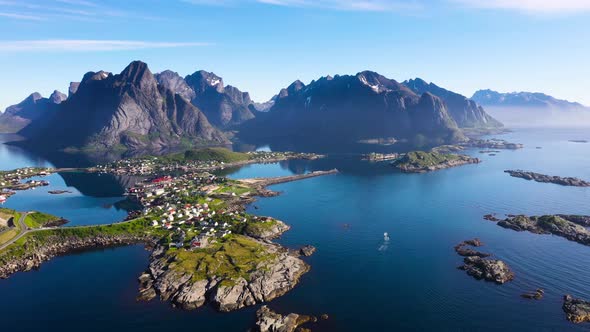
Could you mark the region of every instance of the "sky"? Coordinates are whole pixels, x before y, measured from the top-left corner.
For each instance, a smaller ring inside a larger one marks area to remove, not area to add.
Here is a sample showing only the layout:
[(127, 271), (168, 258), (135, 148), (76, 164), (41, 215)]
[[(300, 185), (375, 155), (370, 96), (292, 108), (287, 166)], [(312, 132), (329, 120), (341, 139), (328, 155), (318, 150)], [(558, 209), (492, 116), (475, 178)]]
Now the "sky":
[(564, 99), (590, 105), (590, 42), (590, 0), (258, 0), (0, 0), (0, 110), (17, 103), (36, 90), (47, 97), (54, 89), (66, 92), (70, 81), (79, 81), (86, 72), (102, 70), (118, 73), (133, 60), (143, 60), (154, 73), (169, 69), (184, 76), (201, 69), (214, 72), (230, 84), (250, 93), (254, 101), (266, 101), (297, 78), (307, 83), (322, 76), (355, 73), (368, 69), (399, 81), (417, 77), (468, 96), (480, 89), (488, 88), (502, 92), (523, 91), (543, 92)]

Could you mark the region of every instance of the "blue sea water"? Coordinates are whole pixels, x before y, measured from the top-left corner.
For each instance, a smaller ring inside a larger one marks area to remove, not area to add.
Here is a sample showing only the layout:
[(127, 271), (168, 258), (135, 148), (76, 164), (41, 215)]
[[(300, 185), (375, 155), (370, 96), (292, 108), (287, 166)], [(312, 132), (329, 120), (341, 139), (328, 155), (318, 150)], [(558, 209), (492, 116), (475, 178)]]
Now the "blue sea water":
[[(124, 190), (114, 177), (109, 175), (74, 173), (53, 174), (42, 178), (32, 178), (46, 180), (51, 184), (46, 187), (39, 187), (32, 190), (20, 191), (1, 206), (21, 211), (36, 210), (62, 217), (69, 220), (68, 226), (82, 225), (105, 224), (120, 221), (126, 217), (127, 211), (117, 208), (114, 204), (124, 199), (123, 195)], [(14, 146), (7, 145), (1, 143), (11, 140), (9, 135), (0, 135), (0, 170), (10, 170), (25, 167), (56, 167), (50, 161)], [(72, 192), (58, 195), (49, 194), (48, 190), (67, 190)]]
[[(345, 154), (310, 162), (297, 161), (267, 165), (252, 165), (229, 173), (236, 178), (284, 175), (338, 167), (340, 174), (271, 186), (283, 195), (261, 199), (249, 208), (252, 213), (277, 217), (293, 227), (278, 241), (289, 248), (311, 243), (319, 249), (315, 255), (307, 259), (312, 268), (295, 289), (270, 303), (272, 308), (284, 313), (329, 314), (329, 320), (313, 327), (314, 331), (474, 330), (543, 331), (590, 330), (590, 325), (576, 325), (567, 321), (561, 307), (563, 294), (569, 294), (590, 300), (590, 248), (555, 236), (520, 233), (504, 229), (481, 218), (487, 212), (536, 214), (557, 213), (590, 214), (590, 189), (538, 183), (511, 177), (502, 171), (519, 168), (549, 174), (590, 179), (590, 144), (572, 143), (571, 139), (590, 139), (590, 131), (578, 129), (520, 129), (501, 138), (526, 144), (524, 150), (503, 151), (492, 157), (470, 149), (468, 153), (481, 158), (483, 163), (423, 174), (401, 174), (386, 164), (371, 164)], [(92, 330), (159, 331), (163, 329), (213, 331), (245, 331), (254, 320), (255, 307), (228, 314), (219, 314), (208, 308), (191, 312), (182, 311), (160, 302), (136, 303), (137, 277), (146, 266), (148, 254), (140, 245), (60, 257), (45, 264), (37, 271), (17, 274), (6, 280), (0, 280), (0, 314), (5, 328), (13, 330)], [(475, 280), (456, 268), (462, 261), (452, 248), (458, 242), (478, 236), (485, 244), (481, 249), (508, 263), (517, 275), (514, 281), (501, 285)], [(524, 300), (519, 295), (540, 287), (547, 292), (542, 301)], [(383, 233), (388, 232), (390, 241), (385, 241)]]

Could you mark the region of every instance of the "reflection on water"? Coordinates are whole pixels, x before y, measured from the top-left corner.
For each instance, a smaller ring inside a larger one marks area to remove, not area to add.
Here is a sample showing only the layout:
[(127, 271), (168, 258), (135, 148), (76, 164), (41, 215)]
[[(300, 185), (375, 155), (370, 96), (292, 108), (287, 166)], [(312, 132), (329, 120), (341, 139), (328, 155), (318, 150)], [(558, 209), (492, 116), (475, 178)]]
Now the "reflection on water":
[[(270, 303), (272, 308), (285, 313), (329, 314), (327, 325), (313, 331), (372, 331), (411, 330), (476, 331), (499, 330), (537, 331), (588, 330), (588, 325), (574, 325), (565, 320), (560, 298), (567, 293), (590, 300), (590, 248), (558, 237), (506, 230), (481, 218), (490, 212), (535, 214), (556, 213), (589, 214), (590, 188), (576, 188), (532, 182), (510, 177), (502, 170), (518, 168), (544, 173), (590, 179), (590, 144), (570, 143), (569, 139), (590, 139), (590, 131), (522, 130), (502, 136), (507, 140), (526, 144), (523, 150), (502, 151), (495, 156), (482, 155), (475, 149), (466, 152), (483, 159), (482, 163), (425, 174), (401, 174), (386, 164), (370, 164), (350, 155), (340, 154), (313, 161), (292, 161), (267, 165), (252, 165), (236, 170), (225, 170), (234, 178), (286, 175), (338, 167), (340, 174), (275, 185), (271, 189), (282, 192), (281, 196), (261, 199), (249, 208), (250, 213), (274, 216), (293, 227), (278, 240), (292, 249), (309, 243), (319, 250), (308, 260), (311, 270), (294, 290)], [(65, 331), (77, 331), (82, 327), (100, 332), (115, 326), (126, 331), (192, 330), (244, 331), (254, 320), (255, 307), (228, 314), (217, 314), (209, 308), (187, 313), (160, 302), (136, 303), (137, 277), (146, 267), (148, 254), (139, 247), (128, 247), (60, 258), (43, 265), (39, 271), (21, 274), (0, 282), (0, 311), (6, 317), (23, 317), (23, 313), (36, 312), (34, 320), (7, 319), (2, 326), (17, 330), (59, 329)], [(486, 244), (485, 250), (506, 261), (516, 273), (515, 280), (502, 286), (475, 280), (456, 268), (462, 260), (453, 250), (454, 244), (478, 236)], [(123, 180), (114, 178), (109, 186), (83, 177), (66, 180), (79, 187), (98, 187), (84, 190), (88, 194), (114, 193)], [(544, 300), (533, 302), (522, 299), (520, 294), (539, 287), (546, 289)], [(111, 198), (89, 198), (78, 192), (94, 208), (102, 209), (102, 202)], [(60, 175), (50, 181), (62, 187), (67, 185)], [(67, 201), (76, 212), (83, 209)]]

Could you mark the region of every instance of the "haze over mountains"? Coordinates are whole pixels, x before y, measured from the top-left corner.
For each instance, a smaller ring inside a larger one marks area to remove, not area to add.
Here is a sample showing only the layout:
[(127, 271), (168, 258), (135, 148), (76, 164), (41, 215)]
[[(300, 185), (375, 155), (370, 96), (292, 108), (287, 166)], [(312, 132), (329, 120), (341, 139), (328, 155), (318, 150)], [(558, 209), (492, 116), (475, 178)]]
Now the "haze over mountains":
[(464, 129), (497, 129), (503, 126), (473, 100), (420, 79), (414, 79), (400, 83), (374, 72), (366, 71), (353, 75), (340, 75), (323, 77), (307, 85), (298, 81), (283, 89), (270, 101), (263, 103), (253, 103), (248, 93), (230, 85), (225, 86), (222, 78), (210, 72), (198, 71), (183, 78), (178, 73), (167, 70), (153, 75), (145, 63), (135, 60), (118, 75), (102, 71), (86, 73), (80, 82), (72, 82), (68, 96), (56, 93), (46, 100), (35, 94), (21, 103), (10, 107), (0, 118), (2, 124), (18, 123), (19, 127), (5, 125), (5, 131), (17, 132), (26, 138), (26, 145), (44, 149), (72, 149), (88, 151), (112, 149), (119, 150), (161, 149), (179, 146), (226, 145), (235, 134), (243, 142), (261, 142), (282, 139), (312, 142), (329, 141), (346, 143), (385, 137), (423, 144), (451, 143), (465, 140)]
[(585, 126), (590, 124), (590, 108), (576, 102), (558, 99), (542, 93), (525, 92), (502, 93), (487, 89), (478, 91), (471, 97), (474, 101), (485, 107), (488, 112), (503, 122), (509, 125), (544, 126)]

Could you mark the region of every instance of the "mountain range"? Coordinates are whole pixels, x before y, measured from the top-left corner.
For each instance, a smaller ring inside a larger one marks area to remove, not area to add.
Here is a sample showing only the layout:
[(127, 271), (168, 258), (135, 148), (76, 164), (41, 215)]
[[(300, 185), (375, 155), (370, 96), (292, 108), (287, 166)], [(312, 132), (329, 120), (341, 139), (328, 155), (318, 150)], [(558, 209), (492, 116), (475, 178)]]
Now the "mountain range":
[(543, 93), (525, 92), (502, 93), (488, 89), (475, 92), (471, 99), (483, 106), (492, 107), (518, 107), (552, 109), (569, 110), (587, 110), (587, 108), (581, 104), (576, 102), (570, 102), (566, 100), (558, 99)]
[(268, 140), (283, 139), (300, 141), (321, 139), (342, 142), (355, 142), (377, 138), (392, 137), (425, 143), (450, 143), (466, 140), (461, 128), (498, 128), (503, 125), (486, 114), (483, 109), (463, 96), (438, 87), (418, 79), (401, 83), (370, 71), (365, 71), (354, 75), (332, 76), (323, 77), (306, 85), (300, 81), (296, 81), (286, 88), (281, 90), (269, 111), (244, 124), (240, 130), (239, 137), (245, 140), (262, 139)]
[(586, 126), (590, 121), (590, 109), (579, 103), (559, 99), (542, 93), (524, 92), (500, 93), (489, 89), (487, 90), (479, 90), (473, 95), (472, 99), (486, 108), (489, 113), (501, 121), (511, 126), (544, 126), (559, 127)]
[(475, 101), (417, 78), (401, 83), (370, 71), (349, 75), (323, 77), (307, 85), (297, 80), (266, 103), (254, 103), (248, 93), (230, 85), (225, 86), (222, 78), (210, 72), (198, 71), (185, 77), (168, 70), (153, 75), (145, 62), (133, 61), (119, 75), (103, 71), (86, 73), (80, 82), (71, 82), (67, 95), (56, 92), (48, 99), (35, 93), (19, 104), (10, 107), (0, 117), (0, 122), (7, 131), (11, 130), (25, 137), (24, 145), (45, 149), (108, 150), (128, 150), (161, 149), (179, 146), (212, 145), (226, 145), (234, 134), (242, 141), (261, 141), (282, 138), (312, 141), (330, 141), (347, 142), (386, 137), (432, 143), (456, 142), (465, 140), (463, 129), (499, 128), (503, 125), (489, 115)]
[(27, 138), (29, 143), (36, 147), (64, 149), (71, 148), (92, 150), (115, 149), (157, 149), (184, 144), (225, 144), (229, 142), (222, 132), (210, 124), (206, 116), (186, 99), (163, 86), (158, 84), (155, 77), (144, 62), (134, 61), (119, 74), (115, 75), (103, 71), (87, 73), (67, 100), (61, 103), (56, 111), (42, 116), (18, 133)]

